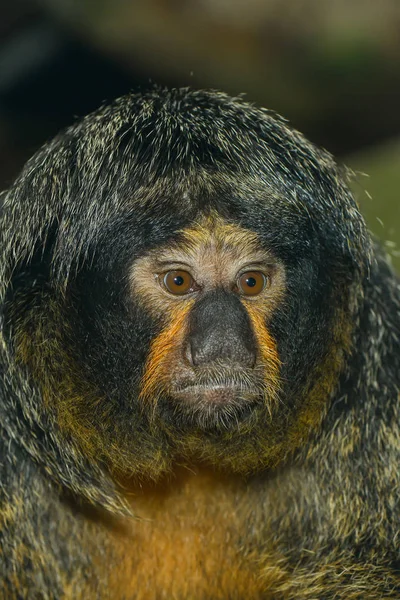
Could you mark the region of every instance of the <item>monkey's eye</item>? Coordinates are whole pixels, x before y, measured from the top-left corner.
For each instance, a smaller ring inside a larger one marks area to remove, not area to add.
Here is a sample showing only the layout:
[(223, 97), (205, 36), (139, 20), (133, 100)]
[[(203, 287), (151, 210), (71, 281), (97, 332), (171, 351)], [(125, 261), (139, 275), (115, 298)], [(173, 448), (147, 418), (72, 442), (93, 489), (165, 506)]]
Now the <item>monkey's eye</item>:
[(258, 271), (248, 271), (240, 275), (237, 281), (239, 292), (247, 296), (254, 296), (259, 294), (263, 291), (267, 284), (267, 278), (262, 272)]
[(167, 291), (172, 294), (177, 295), (183, 295), (193, 291), (195, 283), (193, 277), (187, 272), (183, 270), (173, 270), (164, 274), (163, 283)]

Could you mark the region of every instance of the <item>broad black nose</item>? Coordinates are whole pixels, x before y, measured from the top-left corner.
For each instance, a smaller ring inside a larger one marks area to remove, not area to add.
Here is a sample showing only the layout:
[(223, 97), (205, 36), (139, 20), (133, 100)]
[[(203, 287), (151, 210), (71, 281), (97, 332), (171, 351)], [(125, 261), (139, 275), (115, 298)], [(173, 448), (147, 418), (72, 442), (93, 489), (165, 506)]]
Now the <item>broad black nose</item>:
[(187, 359), (194, 366), (204, 366), (212, 364), (216, 361), (238, 366), (250, 368), (254, 367), (256, 361), (257, 351), (256, 340), (251, 325), (250, 319), (246, 310), (236, 294), (218, 289), (208, 293), (197, 301), (191, 312), (189, 320), (189, 336), (186, 352)]

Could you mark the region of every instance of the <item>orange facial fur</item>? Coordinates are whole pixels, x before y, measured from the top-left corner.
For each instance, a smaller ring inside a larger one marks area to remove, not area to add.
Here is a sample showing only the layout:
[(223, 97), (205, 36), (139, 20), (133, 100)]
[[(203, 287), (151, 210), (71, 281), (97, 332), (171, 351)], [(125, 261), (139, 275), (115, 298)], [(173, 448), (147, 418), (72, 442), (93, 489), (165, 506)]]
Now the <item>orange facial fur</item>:
[(187, 303), (175, 309), (171, 315), (168, 323), (157, 337), (153, 340), (143, 376), (140, 397), (143, 402), (153, 403), (153, 408), (155, 408), (159, 395), (168, 385), (171, 363), (175, 357), (175, 349), (181, 345), (185, 335), (185, 321), (193, 302), (187, 302)]
[(258, 344), (260, 358), (260, 362), (264, 368), (265, 392), (269, 402), (276, 400), (280, 385), (279, 373), (281, 363), (279, 359), (276, 344), (274, 340), (269, 332), (265, 323), (265, 314), (248, 302), (246, 306)]

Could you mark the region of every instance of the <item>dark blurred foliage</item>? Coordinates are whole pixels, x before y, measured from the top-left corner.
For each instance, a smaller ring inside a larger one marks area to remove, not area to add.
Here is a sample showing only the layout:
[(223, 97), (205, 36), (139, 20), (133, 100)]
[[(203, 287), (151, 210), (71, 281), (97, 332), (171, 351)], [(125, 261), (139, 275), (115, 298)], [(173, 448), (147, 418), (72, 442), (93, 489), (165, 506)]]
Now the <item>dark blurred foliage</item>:
[[(349, 162), (362, 170), (371, 169), (375, 177), (372, 183), (375, 199), (385, 187), (382, 203), (372, 209), (361, 189), (369, 184), (362, 180), (355, 188), (374, 224), (380, 213), (391, 224), (381, 234), (395, 239), (400, 225), (397, 197), (399, 178), (400, 146), (395, 141), (400, 135), (400, 4), (397, 0), (351, 0), (223, 0), (0, 0), (0, 189), (6, 186), (37, 147), (75, 119), (119, 95), (157, 83), (172, 86), (187, 85), (222, 89), (232, 94), (245, 93), (248, 100), (273, 109), (282, 114), (316, 143), (324, 146), (341, 157), (356, 153)], [(391, 143), (383, 158), (374, 159), (374, 148), (385, 147), (386, 140)], [(364, 148), (369, 159), (363, 167)]]
[(141, 78), (121, 69), (118, 63), (99, 53), (42, 11), (33, 8), (30, 3), (22, 3), (18, 14), (18, 4), (12, 4), (12, 9), (7, 2), (4, 13), (9, 18), (1, 20), (0, 35), (0, 182), (3, 188), (20, 168), (23, 163), (41, 144), (77, 118), (95, 109), (103, 102), (125, 93), (138, 84), (147, 82), (147, 78)]

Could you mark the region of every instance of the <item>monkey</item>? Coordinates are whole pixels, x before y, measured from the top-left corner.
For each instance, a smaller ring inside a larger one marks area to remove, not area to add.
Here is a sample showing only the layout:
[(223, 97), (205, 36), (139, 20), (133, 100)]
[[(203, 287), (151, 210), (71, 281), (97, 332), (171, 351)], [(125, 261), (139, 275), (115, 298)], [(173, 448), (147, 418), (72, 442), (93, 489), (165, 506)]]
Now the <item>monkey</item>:
[(116, 600), (167, 599), (368, 600), (400, 597), (399, 484), (400, 286), (387, 257), (369, 232), (349, 187), (350, 173), (276, 114), (220, 92), (156, 87), (122, 97), (81, 119), (39, 149), (1, 198), (0, 229), (0, 596), (6, 600), (111, 599)]

